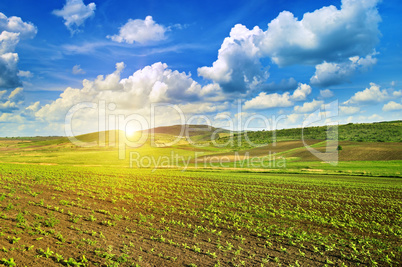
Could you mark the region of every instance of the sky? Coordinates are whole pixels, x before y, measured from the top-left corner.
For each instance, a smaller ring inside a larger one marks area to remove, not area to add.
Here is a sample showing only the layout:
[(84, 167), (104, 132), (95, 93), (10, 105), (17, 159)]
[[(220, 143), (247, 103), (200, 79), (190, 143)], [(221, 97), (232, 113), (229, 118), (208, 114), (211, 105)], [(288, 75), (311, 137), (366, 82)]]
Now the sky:
[[(402, 21), (400, 17), (402, 5), (399, 0), (380, 1), (376, 0), (311, 1), (307, 0), (194, 1), (62, 0), (1, 0), (0, 5), (0, 136), (74, 135), (102, 130), (117, 129), (133, 130), (176, 124), (206, 124), (235, 130), (288, 128), (315, 125), (375, 122), (402, 119)], [(319, 115), (313, 122), (311, 114)]]

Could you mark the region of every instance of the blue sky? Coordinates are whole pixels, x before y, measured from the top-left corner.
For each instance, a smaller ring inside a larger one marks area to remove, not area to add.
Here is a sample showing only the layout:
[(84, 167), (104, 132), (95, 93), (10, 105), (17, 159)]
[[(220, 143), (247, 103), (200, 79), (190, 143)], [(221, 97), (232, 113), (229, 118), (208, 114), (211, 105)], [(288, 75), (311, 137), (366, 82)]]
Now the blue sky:
[[(402, 118), (402, 37), (400, 33), (402, 6), (399, 1), (355, 0), (333, 1), (224, 1), (95, 1), (69, 0), (51, 1), (1, 0), (0, 8), (0, 136), (45, 135), (65, 135), (66, 117), (74, 106), (83, 102), (92, 103), (96, 106), (77, 109), (70, 121), (74, 134), (99, 130), (99, 109), (106, 103), (106, 128), (124, 128), (120, 114), (130, 128), (140, 128), (139, 115), (147, 121), (148, 127), (182, 123), (179, 111), (183, 113), (186, 123), (207, 123), (232, 129), (265, 127), (263, 118), (280, 120), (276, 128), (299, 127), (310, 113), (338, 100), (338, 114), (334, 117), (323, 118), (319, 124), (335, 121), (339, 123), (396, 120)], [(156, 123), (151, 125), (151, 115)], [(134, 114), (133, 120), (127, 119)]]

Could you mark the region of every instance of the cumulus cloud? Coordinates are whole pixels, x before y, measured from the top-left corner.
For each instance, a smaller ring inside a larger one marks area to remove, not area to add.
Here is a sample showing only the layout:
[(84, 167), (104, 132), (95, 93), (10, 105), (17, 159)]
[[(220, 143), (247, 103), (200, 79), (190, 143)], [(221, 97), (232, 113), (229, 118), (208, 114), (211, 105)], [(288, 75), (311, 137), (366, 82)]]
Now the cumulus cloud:
[(17, 53), (8, 53), (0, 55), (0, 88), (14, 88), (21, 85), (21, 82), (18, 76), (18, 64), (19, 58)]
[(388, 99), (389, 99), (390, 95), (386, 89), (381, 90), (379, 85), (378, 85), (374, 83), (370, 83), (370, 88), (366, 88), (365, 90), (356, 92), (349, 100), (344, 103), (345, 104), (367, 103), (382, 102)]
[(383, 120), (383, 117), (377, 114), (373, 114), (369, 116), (365, 116), (361, 115), (357, 117), (356, 122), (362, 123), (364, 122), (368, 122), (366, 123), (377, 121), (377, 122)]
[(7, 97), (6, 95), (8, 91), (6, 90), (0, 91), (0, 112), (5, 113), (11, 113), (14, 111), (19, 109), (19, 105), (23, 104), (22, 103), (23, 97), (23, 88), (19, 87), (10, 92)]
[[(101, 101), (105, 101), (109, 103), (114, 103), (117, 108), (113, 111), (117, 114), (131, 114), (137, 112), (142, 114), (149, 113), (151, 103), (155, 103), (168, 102), (172, 104), (180, 104), (184, 108), (193, 112), (198, 108), (199, 112), (203, 112), (221, 109), (220, 105), (208, 104), (198, 105), (194, 103), (200, 99), (203, 88), (198, 83), (193, 80), (189, 74), (169, 69), (167, 65), (159, 62), (134, 72), (130, 77), (121, 79), (120, 75), (125, 65), (121, 62), (116, 64), (116, 70), (112, 73), (106, 76), (100, 75), (94, 80), (83, 80), (83, 85), (81, 89), (68, 87), (60, 96), (60, 97), (51, 103), (41, 107), (35, 114), (37, 118), (47, 121), (63, 121), (66, 114), (70, 108), (79, 103), (84, 101), (94, 103)], [(81, 115), (81, 122), (90, 121), (94, 119), (90, 114), (90, 111), (83, 109), (84, 111), (76, 113)], [(192, 106), (185, 104), (189, 102), (194, 102)], [(81, 126), (85, 126), (84, 122)]]
[(252, 99), (245, 102), (244, 109), (266, 109), (278, 107), (288, 107), (294, 105), (293, 101), (300, 101), (305, 100), (307, 96), (311, 93), (311, 88), (309, 85), (300, 83), (295, 91), (291, 95), (288, 91), (282, 94), (275, 93), (271, 94), (264, 93), (266, 92), (261, 92), (259, 95)]
[(359, 107), (349, 106), (339, 106), (339, 111), (341, 115), (350, 115), (358, 113), (360, 110), (360, 108)]
[(377, 59), (371, 54), (363, 58), (358, 57), (360, 56), (351, 57), (348, 62), (336, 63), (331, 63), (325, 62), (321, 64), (316, 65), (316, 69), (315, 74), (311, 77), (310, 82), (313, 85), (321, 87), (329, 86), (343, 83), (349, 81), (349, 80), (357, 70), (363, 71), (376, 64)]
[(3, 54), (9, 53), (13, 51), (20, 40), (19, 33), (9, 32), (5, 30), (1, 32), (0, 37), (0, 53)]
[(308, 95), (312, 92), (311, 86), (306, 84), (300, 83), (296, 90), (294, 92), (292, 96), (291, 97), (292, 100), (297, 101), (301, 101), (305, 100)]
[(303, 115), (302, 114), (298, 114), (292, 113), (294, 114), (290, 114), (286, 116), (287, 120), (291, 123), (295, 124), (299, 119), (303, 117)]
[(33, 120), (35, 119), (35, 112), (37, 112), (40, 108), (40, 101), (36, 101), (38, 102), (32, 103), (28, 106), (23, 109), (20, 114), (21, 117), (26, 118), (32, 121)]
[(231, 119), (231, 113), (227, 111), (223, 111), (225, 112), (221, 112), (217, 113), (214, 117), (214, 120), (218, 121), (219, 120), (226, 120)]
[(166, 39), (165, 33), (168, 31), (168, 28), (155, 22), (151, 16), (146, 16), (145, 20), (137, 19), (133, 20), (129, 19), (127, 23), (120, 28), (118, 35), (108, 36), (106, 37), (120, 43), (125, 42), (131, 44), (135, 42), (143, 45), (148, 43), (160, 41)]
[(395, 111), (402, 110), (402, 105), (401, 103), (397, 103), (393, 101), (391, 101), (389, 102), (383, 106), (382, 110), (385, 111)]
[(9, 99), (16, 100), (20, 100), (22, 96), (23, 88), (19, 87), (17, 88), (12, 91), (11, 92), (9, 96)]
[(333, 92), (331, 90), (327, 89), (323, 90), (320, 90), (320, 97), (323, 98), (329, 98), (334, 96)]
[[(24, 122), (21, 116), (17, 114), (6, 113), (2, 113), (0, 117), (0, 122), (5, 123), (22, 123)], [(0, 103), (0, 111), (2, 105)]]
[(61, 10), (55, 10), (51, 13), (64, 19), (64, 23), (71, 33), (73, 34), (79, 31), (79, 27), (84, 24), (87, 19), (94, 16), (96, 7), (95, 3), (91, 3), (87, 5), (83, 4), (83, 0), (66, 0), (65, 4)]
[[(230, 103), (221, 100), (217, 103), (213, 101), (222, 93), (219, 86), (214, 83), (203, 87), (191, 78), (190, 74), (170, 69), (166, 64), (158, 62), (138, 70), (125, 79), (120, 76), (125, 63), (116, 63), (116, 69), (112, 74), (98, 76), (92, 80), (83, 80), (81, 88), (66, 88), (59, 98), (50, 103), (43, 106), (36, 110), (36, 106), (24, 111), (25, 117), (35, 116), (36, 120), (41, 123), (52, 123), (61, 127), (66, 119), (66, 114), (74, 107), (79, 109), (74, 113), (73, 121), (71, 125), (75, 134), (99, 131), (98, 124), (98, 110), (94, 107), (106, 103), (107, 113), (117, 116), (130, 116), (134, 114), (141, 116), (149, 123), (151, 122), (151, 110), (154, 110), (155, 125), (159, 126), (186, 123), (181, 120), (179, 109), (186, 115), (191, 114), (206, 114), (224, 111), (228, 109)], [(118, 123), (110, 126), (109, 130), (115, 127), (122, 129)]]
[(0, 12), (0, 30), (2, 34), (6, 32), (8, 33), (12, 33), (17, 34), (19, 39), (28, 39), (32, 38), (36, 35), (37, 31), (37, 28), (30, 22), (23, 22), (21, 18), (19, 17), (14, 16), (8, 17), (4, 14)]
[(225, 92), (245, 92), (250, 89), (254, 88), (263, 82), (265, 82), (269, 75), (268, 70), (263, 68), (260, 59), (261, 56), (259, 47), (255, 44), (255, 39), (262, 34), (262, 30), (256, 26), (253, 30), (249, 30), (243, 25), (237, 24), (232, 29), (229, 37), (225, 38), (218, 53), (218, 59), (213, 63), (212, 67), (204, 67), (198, 68), (198, 75), (215, 82), (219, 84)]
[(353, 0), (342, 0), (341, 10), (333, 6), (327, 6), (304, 14), (302, 19), (298, 20), (293, 14), (287, 11), (281, 12), (278, 17), (268, 24), (268, 30), (264, 33), (264, 37), (261, 41), (261, 47), (264, 53), (269, 54), (275, 63), (282, 66), (287, 65), (304, 63), (305, 64), (319, 64), (324, 61), (331, 62), (341, 61), (350, 57), (357, 56), (365, 56), (373, 51), (374, 46), (378, 43), (380, 33), (378, 29), (378, 24), (381, 20), (376, 6), (379, 1), (377, 0), (361, 1)]
[(120, 75), (125, 66), (124, 62), (119, 62), (121, 63), (116, 63), (116, 69), (113, 73), (108, 75), (105, 77), (102, 75), (98, 75), (96, 79), (93, 82), (85, 79), (83, 83), (85, 87), (92, 88), (97, 91), (117, 91), (123, 89), (123, 85), (120, 82)]
[(217, 60), (209, 67), (202, 67), (197, 70), (199, 75), (220, 84), (224, 91), (231, 91), (244, 92), (262, 84), (268, 79), (268, 73), (261, 63), (260, 58), (270, 58), (276, 64), (280, 66), (286, 66), (294, 64), (311, 65), (317, 65), (315, 74), (312, 78), (312, 84), (323, 86), (343, 82), (349, 78), (358, 69), (363, 69), (376, 63), (373, 51), (378, 42), (380, 33), (378, 25), (381, 20), (377, 7), (378, 0), (359, 1), (355, 0), (343, 0), (341, 10), (331, 5), (304, 14), (301, 21), (290, 12), (284, 11), (268, 24), (268, 28), (265, 32), (257, 26), (250, 30), (243, 25), (238, 24), (233, 27), (229, 37), (225, 38), (219, 51)]
[(259, 95), (252, 99), (245, 102), (244, 107), (245, 110), (252, 109), (266, 109), (278, 107), (288, 107), (293, 105), (293, 103), (290, 99), (290, 94), (287, 92), (283, 94), (274, 93), (272, 94), (268, 94), (262, 91)]
[(13, 111), (18, 109), (17, 105), (16, 103), (9, 100), (8, 101), (1, 103), (0, 101), (0, 112), (6, 113), (10, 113), (13, 112)]
[(220, 84), (212, 83), (210, 84), (208, 84), (202, 87), (201, 92), (200, 90), (199, 95), (203, 97), (208, 99), (210, 101), (221, 101), (227, 98), (223, 93), (221, 87), (218, 85)]
[(227, 110), (228, 106), (227, 102), (219, 104), (215, 103), (208, 102), (205, 102), (201, 103), (189, 103), (182, 105), (178, 105), (181, 110), (187, 115), (188, 114), (202, 114), (213, 113), (225, 110)]
[(19, 107), (23, 102), (22, 103), (23, 97), (23, 88), (19, 87), (13, 90), (6, 96), (8, 92), (9, 91), (5, 90), (0, 91), (0, 114), (3, 113), (12, 113), (17, 110), (19, 109)]
[(398, 97), (402, 97), (402, 90), (398, 90), (400, 91), (395, 91), (392, 93), (393, 97), (397, 98)]
[(32, 72), (28, 71), (25, 71), (19, 70), (17, 75), (19, 76), (17, 77), (32, 78), (34, 76)]
[(320, 101), (314, 100), (311, 102), (306, 102), (301, 106), (296, 106), (294, 107), (294, 111), (297, 113), (308, 113), (312, 112), (321, 107), (324, 103), (324, 101)]
[(27, 110), (29, 110), (35, 112), (39, 110), (40, 105), (40, 101), (38, 101), (25, 108)]
[(19, 59), (18, 54), (14, 52), (16, 47), (20, 41), (20, 40), (32, 38), (36, 35), (37, 29), (32, 23), (28, 22), (23, 22), (21, 18), (13, 16), (9, 17), (0, 12), (0, 88), (14, 88), (21, 85), (19, 77), (18, 63)]

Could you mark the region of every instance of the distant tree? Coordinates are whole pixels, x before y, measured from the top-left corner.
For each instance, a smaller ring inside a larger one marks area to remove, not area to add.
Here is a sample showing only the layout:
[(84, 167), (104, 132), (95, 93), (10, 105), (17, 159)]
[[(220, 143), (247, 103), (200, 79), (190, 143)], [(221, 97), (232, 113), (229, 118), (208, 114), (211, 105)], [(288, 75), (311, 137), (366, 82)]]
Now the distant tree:
[(342, 146), (340, 145), (338, 145), (337, 149), (338, 151), (342, 150)]

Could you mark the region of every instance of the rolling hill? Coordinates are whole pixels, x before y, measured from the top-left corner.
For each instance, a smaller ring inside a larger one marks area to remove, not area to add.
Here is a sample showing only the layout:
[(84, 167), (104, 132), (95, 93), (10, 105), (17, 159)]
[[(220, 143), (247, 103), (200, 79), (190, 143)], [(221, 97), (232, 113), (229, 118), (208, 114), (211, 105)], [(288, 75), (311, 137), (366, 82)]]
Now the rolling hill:
[[(137, 147), (125, 147), (125, 160), (120, 160), (117, 153), (121, 147), (118, 142), (120, 131), (97, 132), (82, 135), (75, 137), (86, 145), (82, 146), (78, 143), (71, 143), (67, 137), (59, 137), (5, 138), (0, 139), (0, 162), (8, 162), (48, 164), (96, 165), (129, 166), (129, 157), (131, 152), (139, 153), (143, 156), (158, 157), (168, 157), (173, 154), (192, 159), (188, 163), (196, 164), (196, 156), (200, 160), (214, 158), (219, 160), (226, 159), (232, 163), (240, 159), (233, 155), (261, 158), (274, 153), (278, 157), (285, 158), (288, 164), (297, 164), (305, 162), (304, 168), (312, 163), (322, 161), (307, 150), (301, 138), (301, 129), (283, 129), (276, 132), (276, 140), (274, 144), (272, 137), (272, 131), (242, 132), (234, 132), (205, 125), (185, 125), (182, 132), (181, 125), (173, 125), (146, 130), (137, 133), (137, 135), (145, 134), (149, 137), (146, 142)], [(345, 162), (354, 161), (402, 161), (402, 121), (376, 123), (339, 125), (338, 131), (339, 144), (342, 148), (338, 152), (339, 161)], [(317, 151), (324, 152), (327, 148), (326, 138), (328, 127), (311, 127), (304, 129), (305, 142)], [(135, 144), (137, 137), (133, 136), (126, 138), (131, 142)], [(246, 142), (246, 135), (255, 145), (253, 146)], [(228, 142), (233, 137), (233, 143)], [(185, 136), (180, 136), (183, 131)], [(240, 140), (241, 144), (236, 143)]]

